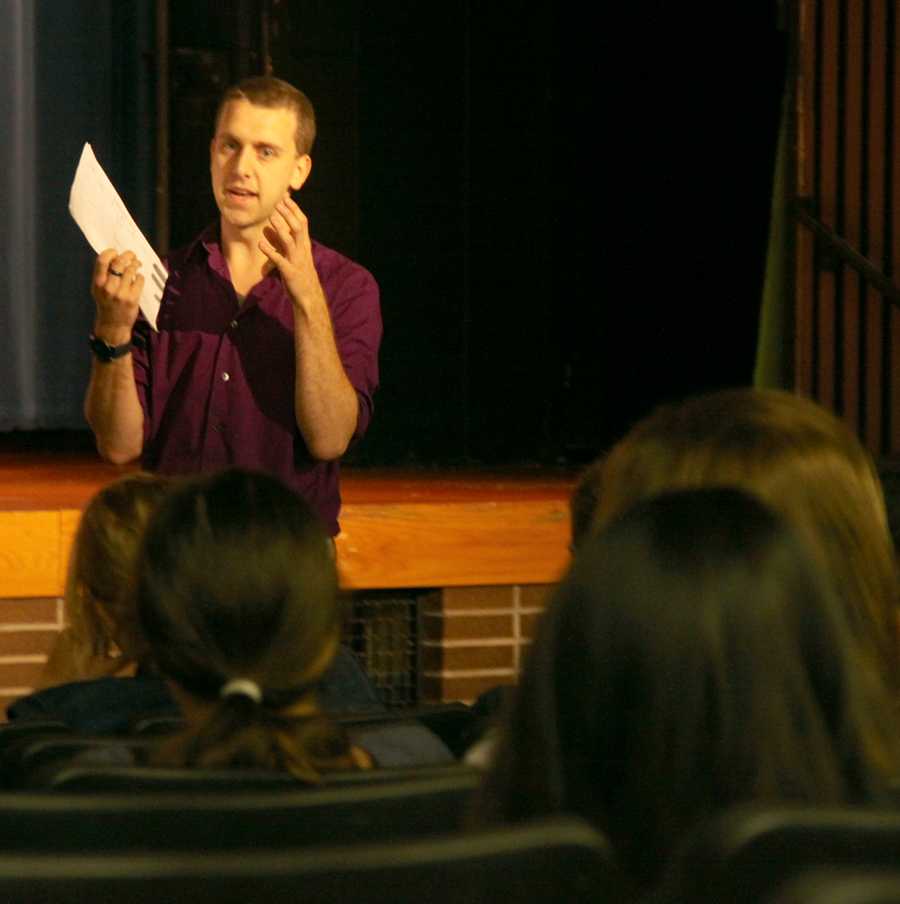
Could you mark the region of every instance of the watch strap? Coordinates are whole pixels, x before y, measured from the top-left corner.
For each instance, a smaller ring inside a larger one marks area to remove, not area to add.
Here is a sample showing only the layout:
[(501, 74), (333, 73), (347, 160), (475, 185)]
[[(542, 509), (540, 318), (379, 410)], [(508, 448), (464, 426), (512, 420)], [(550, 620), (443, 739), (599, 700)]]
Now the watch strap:
[(89, 335), (89, 345), (95, 357), (100, 361), (106, 363), (117, 359), (123, 357), (131, 351), (131, 341), (121, 345), (114, 346), (97, 337), (93, 333)]

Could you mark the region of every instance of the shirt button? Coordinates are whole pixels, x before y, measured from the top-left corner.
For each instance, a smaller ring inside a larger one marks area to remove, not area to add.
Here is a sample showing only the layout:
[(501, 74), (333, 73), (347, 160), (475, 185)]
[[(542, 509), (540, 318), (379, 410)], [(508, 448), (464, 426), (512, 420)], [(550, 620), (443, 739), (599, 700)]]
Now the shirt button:
[(238, 321), (236, 320), (232, 320), (229, 326), (230, 326), (231, 329), (236, 329), (238, 325)]
[(227, 372), (223, 372), (222, 375), (222, 379), (225, 383), (226, 382), (230, 380), (230, 374)]

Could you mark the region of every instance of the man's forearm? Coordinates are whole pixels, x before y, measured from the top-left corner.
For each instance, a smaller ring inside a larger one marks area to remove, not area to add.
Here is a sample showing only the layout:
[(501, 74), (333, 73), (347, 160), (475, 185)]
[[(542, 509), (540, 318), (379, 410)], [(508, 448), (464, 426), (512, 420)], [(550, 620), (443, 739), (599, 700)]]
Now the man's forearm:
[(97, 447), (103, 458), (115, 464), (125, 464), (139, 457), (143, 444), (143, 412), (138, 396), (134, 376), (131, 355), (127, 354), (122, 358), (106, 363), (94, 361), (84, 406), (85, 416), (95, 436)]
[(295, 344), (295, 379), (294, 396), (295, 420), (311, 455), (318, 460), (335, 460), (344, 453), (358, 426), (359, 404), (355, 389), (348, 379), (338, 351), (328, 306), (314, 263), (307, 218), (287, 194), (277, 205), (259, 242), (259, 248), (279, 271), (293, 303)]
[[(138, 458), (143, 447), (143, 411), (138, 397), (134, 374), (132, 355), (129, 351), (125, 356), (106, 361), (94, 359), (84, 405), (85, 416), (94, 434), (98, 450), (105, 459), (115, 464), (124, 464)], [(120, 253), (109, 247), (96, 258), (91, 288), (97, 311), (93, 331), (96, 338), (115, 348), (130, 342), (137, 317), (144, 278), (138, 273), (140, 262), (131, 250)]]
[(312, 456), (320, 460), (335, 460), (344, 453), (356, 429), (359, 403), (356, 392), (346, 375), (338, 353), (327, 306), (322, 298), (320, 304), (312, 305), (310, 311), (299, 310), (295, 306), (295, 346), (296, 354), (295, 415), (298, 427)]

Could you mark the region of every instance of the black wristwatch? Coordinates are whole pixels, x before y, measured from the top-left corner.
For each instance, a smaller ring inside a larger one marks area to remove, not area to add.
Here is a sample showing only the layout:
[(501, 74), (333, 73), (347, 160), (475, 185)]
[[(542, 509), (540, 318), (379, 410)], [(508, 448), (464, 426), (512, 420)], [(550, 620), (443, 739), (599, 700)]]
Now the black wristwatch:
[(89, 343), (91, 350), (99, 362), (108, 363), (119, 358), (123, 357), (131, 351), (131, 342), (116, 346), (113, 346), (91, 334), (89, 337)]

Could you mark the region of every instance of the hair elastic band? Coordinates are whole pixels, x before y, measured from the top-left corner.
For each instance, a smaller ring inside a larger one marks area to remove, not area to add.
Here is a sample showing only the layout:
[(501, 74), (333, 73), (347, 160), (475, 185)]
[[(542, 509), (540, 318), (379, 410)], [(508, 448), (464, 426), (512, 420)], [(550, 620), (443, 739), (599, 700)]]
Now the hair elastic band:
[(229, 681), (223, 685), (220, 691), (220, 697), (224, 698), (233, 695), (242, 695), (248, 697), (258, 704), (262, 702), (263, 696), (262, 692), (258, 684), (250, 679), (237, 678)]

